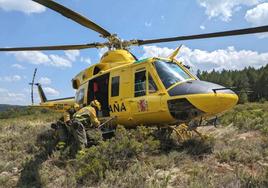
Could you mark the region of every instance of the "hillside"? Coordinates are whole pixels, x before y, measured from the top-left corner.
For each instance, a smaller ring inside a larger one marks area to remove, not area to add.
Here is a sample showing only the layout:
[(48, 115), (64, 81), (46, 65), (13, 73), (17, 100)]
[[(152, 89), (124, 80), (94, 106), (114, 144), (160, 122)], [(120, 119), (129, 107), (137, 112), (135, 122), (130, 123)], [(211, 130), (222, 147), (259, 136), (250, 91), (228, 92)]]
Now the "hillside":
[(23, 106), (15, 105), (1, 104), (0, 105), (0, 112), (6, 111), (6, 110), (14, 108), (23, 108)]
[(154, 135), (155, 130), (143, 127), (136, 130), (127, 130), (122, 127), (118, 128), (115, 137), (87, 150), (85, 155), (78, 155), (75, 159), (70, 157), (66, 151), (61, 152), (54, 149), (53, 133), (50, 129), (50, 123), (57, 119), (60, 115), (51, 112), (42, 110), (33, 112), (32, 116), (26, 113), (0, 120), (0, 187), (128, 187), (254, 187), (268, 187), (268, 102), (238, 105), (231, 111), (221, 117), (221, 125), (217, 128), (209, 126), (199, 129), (204, 133), (210, 136), (204, 141), (194, 138), (183, 143), (175, 143), (175, 137), (164, 143), (159, 141)]

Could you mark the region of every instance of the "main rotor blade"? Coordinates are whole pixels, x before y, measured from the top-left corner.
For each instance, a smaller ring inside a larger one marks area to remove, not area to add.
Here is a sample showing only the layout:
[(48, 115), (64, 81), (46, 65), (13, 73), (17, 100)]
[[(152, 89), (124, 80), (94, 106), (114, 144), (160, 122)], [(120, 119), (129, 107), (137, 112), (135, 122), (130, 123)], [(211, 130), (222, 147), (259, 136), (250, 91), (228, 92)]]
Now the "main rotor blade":
[(103, 37), (107, 37), (112, 35), (111, 34), (103, 28), (91, 21), (85, 17), (73, 11), (66, 7), (51, 0), (33, 0), (33, 1), (38, 3), (57, 12), (70, 19), (78, 23), (103, 35)]
[(93, 43), (89, 44), (75, 45), (68, 45), (52, 46), (48, 46), (32, 47), (25, 47), (9, 48), (0, 48), (0, 51), (31, 51), (48, 50), (77, 50), (90, 48), (94, 48), (99, 46), (99, 44), (97, 43)]
[(142, 45), (149, 44), (167, 42), (177, 41), (190, 40), (201, 39), (212, 38), (230, 36), (242, 35), (258, 33), (268, 32), (268, 25), (266, 26), (256, 27), (252, 28), (248, 28), (244, 29), (234, 30), (219, 32), (203, 34), (193, 35), (185, 36), (181, 36), (168, 38), (164, 38), (147, 40), (138, 40), (138, 45)]

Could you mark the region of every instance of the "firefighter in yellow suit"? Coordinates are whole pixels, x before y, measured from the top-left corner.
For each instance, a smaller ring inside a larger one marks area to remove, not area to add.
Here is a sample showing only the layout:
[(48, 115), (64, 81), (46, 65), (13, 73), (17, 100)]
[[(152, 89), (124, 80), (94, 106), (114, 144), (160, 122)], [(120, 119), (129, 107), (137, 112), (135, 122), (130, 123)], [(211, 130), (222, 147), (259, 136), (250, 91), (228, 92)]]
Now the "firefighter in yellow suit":
[(96, 145), (101, 139), (102, 141), (102, 136), (101, 132), (98, 128), (100, 124), (96, 114), (96, 110), (101, 110), (101, 105), (97, 100), (93, 100), (90, 104), (89, 106), (86, 106), (77, 111), (73, 116), (72, 124), (70, 125), (71, 133), (72, 134), (74, 138), (76, 143), (77, 149), (79, 151), (83, 149), (87, 146)]

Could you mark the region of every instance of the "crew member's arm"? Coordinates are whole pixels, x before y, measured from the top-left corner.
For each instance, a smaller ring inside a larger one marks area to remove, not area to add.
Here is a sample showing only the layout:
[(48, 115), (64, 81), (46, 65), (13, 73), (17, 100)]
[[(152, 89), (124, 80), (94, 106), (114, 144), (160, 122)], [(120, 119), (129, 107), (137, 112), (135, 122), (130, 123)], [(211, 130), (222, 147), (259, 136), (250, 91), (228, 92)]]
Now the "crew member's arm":
[(100, 122), (97, 117), (96, 114), (95, 110), (89, 110), (90, 114), (89, 118), (90, 116), (90, 121), (95, 128), (99, 128), (98, 127), (100, 124)]

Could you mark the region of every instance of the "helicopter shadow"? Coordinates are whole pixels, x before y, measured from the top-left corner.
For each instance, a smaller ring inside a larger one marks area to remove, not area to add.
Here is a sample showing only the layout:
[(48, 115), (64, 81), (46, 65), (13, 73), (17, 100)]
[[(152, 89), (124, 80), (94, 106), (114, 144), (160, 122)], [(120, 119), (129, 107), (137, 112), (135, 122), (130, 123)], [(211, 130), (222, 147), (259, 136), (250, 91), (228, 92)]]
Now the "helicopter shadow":
[(163, 153), (169, 153), (175, 151), (179, 152), (183, 152), (193, 157), (198, 158), (202, 158), (204, 155), (213, 153), (212, 152), (215, 144), (215, 140), (213, 138), (209, 138), (205, 140), (202, 139), (197, 137), (194, 137), (184, 141), (177, 141), (176, 138), (162, 132), (156, 131), (157, 132), (153, 134), (154, 137), (160, 141), (160, 152)]
[(49, 157), (53, 152), (54, 148), (55, 150), (56, 143), (55, 139), (53, 137), (53, 132), (52, 130), (48, 130), (38, 135), (37, 138), (36, 142), (39, 147), (39, 151), (33, 158), (28, 161), (23, 165), (23, 169), (21, 172), (21, 174), (17, 184), (16, 187), (42, 187), (42, 185), (39, 172), (41, 166)]

